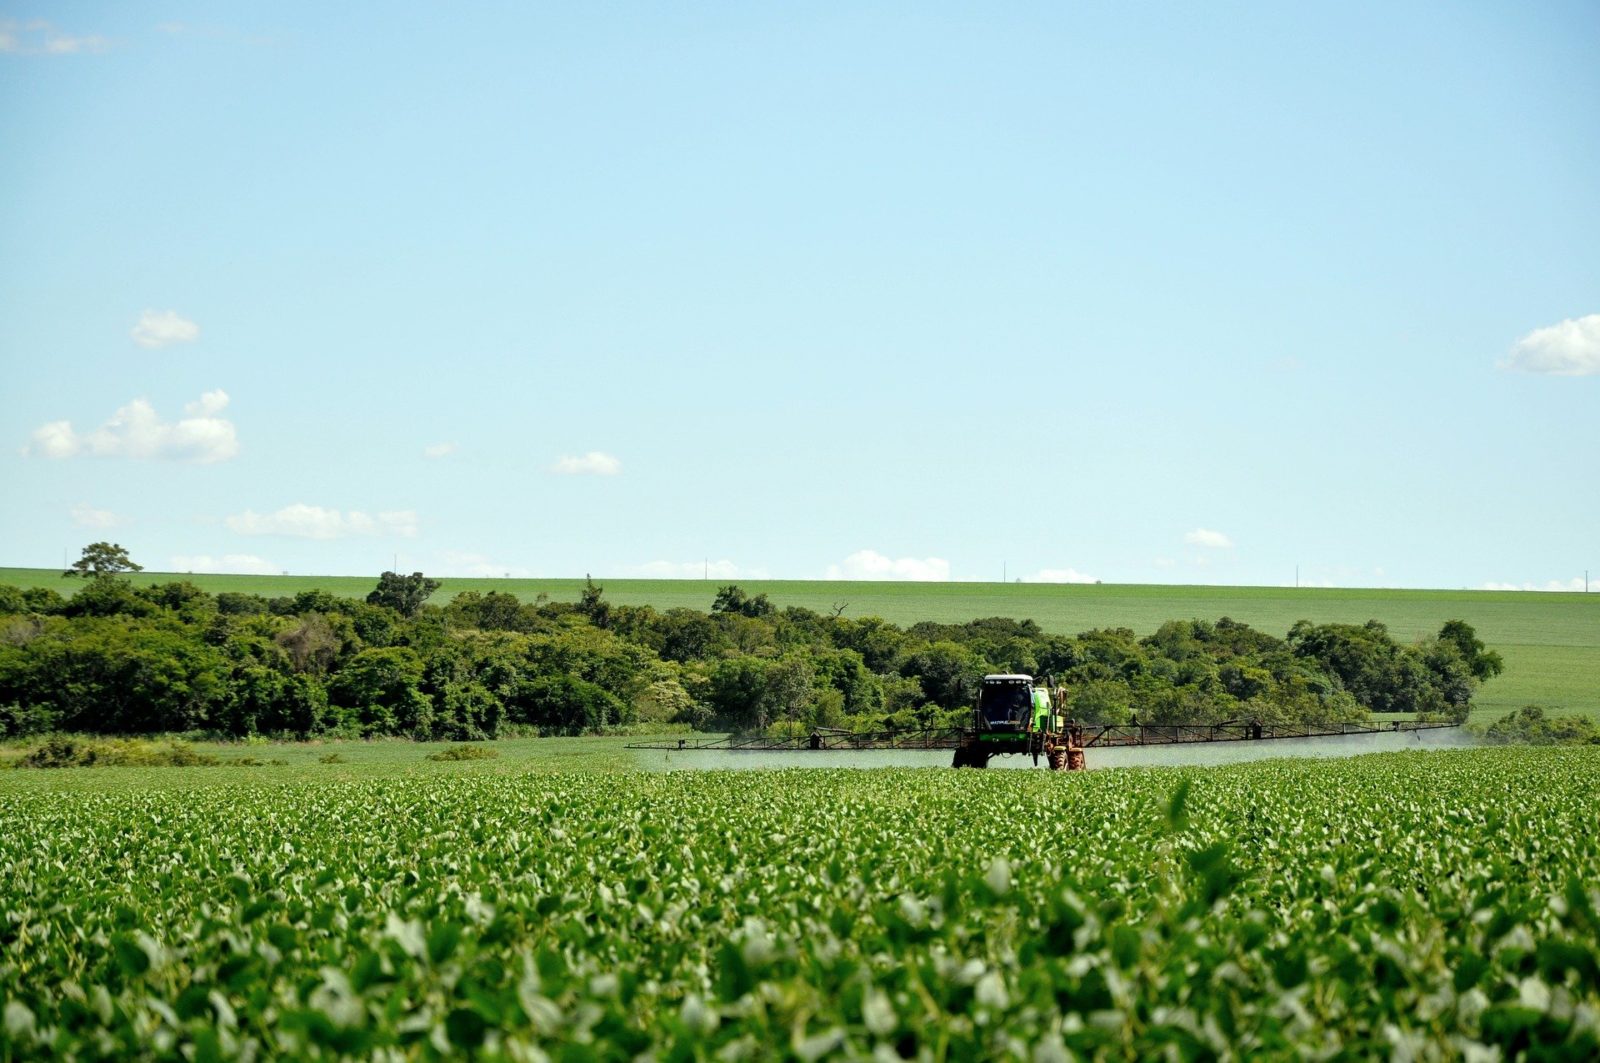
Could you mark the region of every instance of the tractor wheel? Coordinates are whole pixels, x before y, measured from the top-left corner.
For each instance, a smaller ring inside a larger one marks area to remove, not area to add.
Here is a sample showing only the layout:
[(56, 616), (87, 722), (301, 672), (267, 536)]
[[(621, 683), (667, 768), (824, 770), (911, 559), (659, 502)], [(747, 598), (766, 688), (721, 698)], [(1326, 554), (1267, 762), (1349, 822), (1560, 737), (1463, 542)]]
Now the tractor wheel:
[(1067, 752), (1065, 748), (1059, 747), (1053, 747), (1048, 752), (1048, 757), (1049, 769), (1052, 771), (1060, 771), (1066, 768), (1067, 762)]
[(952, 763), (952, 767), (957, 769), (970, 766), (968, 760), (968, 750), (964, 747), (958, 747), (955, 749)]

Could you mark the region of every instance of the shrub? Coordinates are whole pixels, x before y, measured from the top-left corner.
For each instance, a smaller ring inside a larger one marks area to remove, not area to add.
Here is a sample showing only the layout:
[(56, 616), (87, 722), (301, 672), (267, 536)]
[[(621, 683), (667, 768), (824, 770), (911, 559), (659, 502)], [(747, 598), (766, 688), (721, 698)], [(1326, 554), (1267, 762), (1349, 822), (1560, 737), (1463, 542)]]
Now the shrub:
[(100, 766), (214, 766), (223, 762), (218, 757), (197, 751), (185, 743), (177, 741), (159, 742), (140, 740), (107, 740), (54, 737), (26, 754), (18, 762), (19, 767), (50, 768)]
[(1591, 719), (1581, 716), (1547, 717), (1542, 706), (1528, 705), (1497, 720), (1484, 730), (1484, 739), (1494, 744), (1565, 745), (1600, 744), (1600, 733)]
[(498, 751), (481, 746), (471, 745), (455, 745), (448, 748), (427, 755), (427, 760), (443, 762), (495, 759), (498, 755)]

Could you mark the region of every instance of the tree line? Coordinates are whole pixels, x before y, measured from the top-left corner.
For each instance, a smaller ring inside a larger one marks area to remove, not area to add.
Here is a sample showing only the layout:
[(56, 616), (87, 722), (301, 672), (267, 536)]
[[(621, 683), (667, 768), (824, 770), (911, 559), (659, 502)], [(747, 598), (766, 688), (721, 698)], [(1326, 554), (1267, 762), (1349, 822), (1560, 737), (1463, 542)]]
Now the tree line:
[(312, 590), (278, 598), (235, 592), (211, 594), (184, 580), (136, 588), (114, 571), (93, 573), (70, 599), (50, 589), (0, 586), (0, 737), (49, 732), (128, 734), (182, 732), (299, 737), (401, 735), (424, 739), (473, 740), (512, 734), (571, 734), (674, 724), (709, 730), (921, 727), (964, 723), (982, 674), (1001, 671), (1052, 677), (1068, 689), (1065, 713), (1085, 722), (1204, 723), (1244, 719), (1315, 724), (1370, 721), (1370, 713), (1407, 713), (1463, 721), (1477, 685), (1500, 671), (1501, 662), (1462, 621), (1448, 621), (1436, 637), (1402, 644), (1375, 620), (1363, 625), (1297, 623), (1282, 639), (1233, 620), (1173, 620), (1143, 639), (1127, 628), (1098, 629), (1071, 636), (1046, 633), (1033, 621), (991, 617), (960, 624), (924, 622), (902, 627), (879, 618), (825, 615), (725, 586), (705, 610), (616, 605), (591, 581), (577, 602), (521, 601), (510, 593), (465, 591), (442, 605), (426, 604), (438, 581), (386, 572), (366, 602)]

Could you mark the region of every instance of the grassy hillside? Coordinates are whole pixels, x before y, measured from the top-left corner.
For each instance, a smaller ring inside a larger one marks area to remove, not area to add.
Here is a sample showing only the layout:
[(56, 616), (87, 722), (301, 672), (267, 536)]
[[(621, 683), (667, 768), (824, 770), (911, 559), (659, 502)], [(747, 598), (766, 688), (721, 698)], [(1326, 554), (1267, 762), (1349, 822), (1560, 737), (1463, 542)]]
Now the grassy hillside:
[[(954, 622), (989, 616), (1032, 618), (1048, 631), (1074, 633), (1095, 627), (1125, 626), (1145, 635), (1167, 619), (1232, 617), (1281, 637), (1296, 620), (1361, 623), (1373, 618), (1383, 621), (1398, 638), (1415, 638), (1434, 633), (1446, 618), (1464, 619), (1475, 626), (1482, 638), (1506, 657), (1506, 673), (1483, 688), (1474, 718), (1498, 715), (1532, 701), (1559, 711), (1583, 711), (1600, 717), (1600, 594), (1465, 591), (1174, 586), (788, 581), (740, 581), (749, 592), (767, 594), (780, 606), (795, 605), (829, 613), (842, 604), (848, 616), (877, 615), (902, 625), (924, 620)], [(197, 575), (144, 572), (133, 577), (140, 584), (186, 578), (212, 593), (231, 590), (278, 597), (313, 588), (360, 598), (375, 586), (377, 577)], [(607, 598), (617, 603), (708, 609), (715, 595), (717, 580), (602, 580)], [(446, 579), (436, 601), (467, 590), (510, 592), (529, 602), (543, 593), (553, 600), (576, 600), (584, 581), (571, 579), (451, 579)], [(77, 584), (55, 570), (0, 568), (0, 580), (22, 586), (47, 586), (69, 595)]]

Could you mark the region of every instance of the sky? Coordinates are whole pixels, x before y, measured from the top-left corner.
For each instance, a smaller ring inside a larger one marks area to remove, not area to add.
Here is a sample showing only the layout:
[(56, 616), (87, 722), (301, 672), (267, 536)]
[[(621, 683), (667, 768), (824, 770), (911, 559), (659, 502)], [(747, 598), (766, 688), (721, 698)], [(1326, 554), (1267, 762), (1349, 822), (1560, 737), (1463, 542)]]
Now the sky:
[(0, 565), (53, 566), (105, 538), (152, 570), (526, 576), (917, 579), (1572, 589), (1600, 565), (1600, 5), (1579, 3), (685, 5), (0, 3)]

